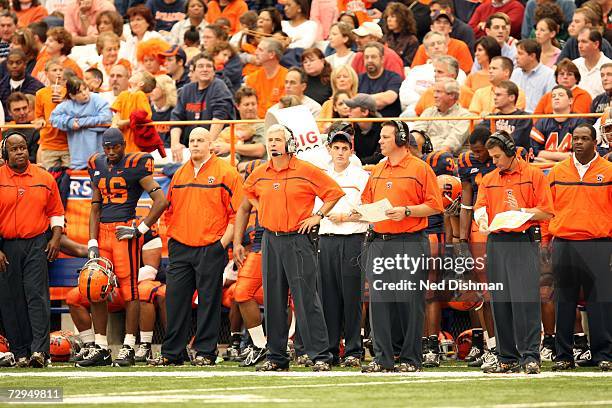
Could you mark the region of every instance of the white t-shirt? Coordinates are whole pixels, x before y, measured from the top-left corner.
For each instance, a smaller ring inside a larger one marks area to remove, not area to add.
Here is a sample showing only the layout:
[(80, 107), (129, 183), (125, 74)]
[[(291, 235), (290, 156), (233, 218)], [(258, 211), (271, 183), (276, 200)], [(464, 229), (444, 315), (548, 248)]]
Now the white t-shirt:
[(314, 21), (308, 20), (295, 27), (288, 21), (282, 21), (281, 23), (283, 32), (284, 32), (290, 37), (292, 41), (288, 48), (302, 48), (304, 49), (313, 47), (317, 38), (318, 28), (318, 24)]

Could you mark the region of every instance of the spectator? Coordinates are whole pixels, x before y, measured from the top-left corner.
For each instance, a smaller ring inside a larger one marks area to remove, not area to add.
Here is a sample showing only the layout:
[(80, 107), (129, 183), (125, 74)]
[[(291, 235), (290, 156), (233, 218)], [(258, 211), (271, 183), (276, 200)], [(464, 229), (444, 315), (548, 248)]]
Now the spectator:
[(137, 47), (137, 52), (136, 56), (139, 64), (136, 70), (149, 72), (153, 76), (164, 74), (166, 73), (162, 67), (164, 61), (164, 57), (160, 55), (170, 48), (170, 44), (159, 38), (154, 38), (140, 42)]
[[(511, 25), (509, 17), (503, 13), (495, 13), (489, 17), (485, 23), (485, 32), (487, 36), (490, 36), (496, 39), (501, 48), (501, 56), (510, 58), (515, 65), (516, 63), (516, 56), (517, 52), (516, 47), (516, 40), (510, 36)], [(476, 62), (472, 69), (472, 73), (480, 69), (480, 65)]]
[(561, 52), (562, 51), (558, 48), (559, 44), (556, 38), (559, 32), (560, 27), (552, 18), (545, 18), (538, 21), (536, 25), (535, 37), (542, 50), (540, 60), (543, 64), (549, 67), (553, 67), (556, 65), (558, 57)]
[(219, 17), (226, 17), (230, 23), (230, 29), (229, 34), (232, 35), (241, 29), (240, 28), (239, 17), (248, 11), (248, 7), (244, 0), (212, 0), (208, 2), (208, 10), (206, 13), (206, 21), (210, 24), (215, 23)]
[(452, 22), (452, 30), (449, 37), (463, 41), (468, 47), (473, 55), (475, 44), (475, 37), (472, 28), (455, 15), (453, 1), (451, 0), (432, 0), (430, 4), (429, 4), (431, 16), (444, 13), (450, 17)]
[[(352, 66), (358, 75), (365, 72), (363, 49), (365, 45), (371, 42), (381, 42), (383, 38), (383, 32), (379, 25), (371, 22), (365, 22), (358, 28), (353, 30), (359, 50), (353, 59)], [(384, 64), (385, 69), (399, 74), (403, 80), (405, 77), (403, 61), (395, 51), (385, 45), (384, 54), (385, 55)]]
[[(579, 118), (555, 117), (557, 118), (544, 118), (537, 120), (531, 131), (531, 146), (536, 159), (555, 162), (562, 161), (570, 157), (572, 148), (572, 134), (574, 130), (583, 120)], [(572, 113), (571, 109), (572, 103), (572, 90), (561, 85), (556, 85), (551, 92), (552, 96), (552, 106), (554, 114), (567, 114)]]
[(26, 27), (31, 23), (40, 21), (49, 15), (46, 8), (40, 4), (39, 0), (12, 0), (12, 7), (19, 20), (18, 26), (21, 28)]
[(329, 34), (329, 46), (336, 52), (326, 57), (327, 62), (331, 65), (332, 69), (345, 65), (351, 65), (353, 59), (356, 53), (352, 49), (354, 42), (354, 35), (351, 28), (348, 24), (339, 21), (331, 26)]
[[(571, 90), (573, 97), (571, 107), (571, 112), (576, 113), (589, 113), (591, 108), (592, 99), (588, 92), (576, 85), (580, 82), (581, 76), (579, 70), (573, 62), (567, 59), (558, 62), (555, 73), (557, 84)], [(533, 114), (548, 114), (553, 113), (552, 98), (552, 93), (550, 92), (542, 96)]]
[[(465, 120), (447, 120), (443, 121), (422, 121), (416, 122), (412, 129), (423, 132), (428, 135), (431, 140), (434, 150), (440, 150), (450, 152), (455, 155), (459, 154), (466, 141), (469, 134), (470, 121)], [(456, 80), (448, 78), (443, 78), (435, 83), (433, 92), (434, 96), (434, 105), (425, 109), (420, 117), (425, 118), (456, 117), (467, 117), (471, 116), (470, 112), (466, 109), (460, 106), (458, 102), (460, 91), (460, 87)]]
[(612, 61), (601, 52), (601, 47), (603, 39), (601, 34), (597, 29), (591, 28), (583, 28), (578, 35), (578, 45), (580, 54), (580, 58), (573, 60), (574, 64), (578, 67), (581, 77), (579, 84), (580, 87), (585, 90), (594, 98), (604, 91), (601, 80), (600, 70), (603, 65)]
[(131, 63), (125, 59), (119, 59), (119, 54), (121, 42), (119, 37), (113, 32), (103, 32), (96, 38), (96, 50), (98, 54), (96, 59), (91, 62), (90, 67), (99, 69), (102, 73), (103, 77), (102, 86), (104, 89), (108, 89), (110, 85), (109, 80), (111, 68), (117, 64), (125, 65), (129, 69), (131, 69)]
[(129, 89), (129, 79), (131, 74), (131, 70), (127, 66), (120, 64), (116, 64), (110, 69), (109, 74), (109, 79), (110, 91), (102, 93), (101, 96), (105, 98), (109, 103), (111, 107), (115, 100), (120, 94), (120, 93)]
[[(321, 111), (321, 105), (311, 98), (305, 95), (305, 92), (307, 84), (307, 75), (302, 68), (294, 67), (289, 69), (285, 77), (285, 95), (295, 96), (301, 104), (307, 107), (315, 119), (318, 118)], [(269, 108), (272, 110), (280, 109), (279, 103)]]
[(13, 13), (7, 10), (0, 12), (0, 59), (6, 58), (8, 55), (10, 45), (14, 34), (17, 28), (18, 21), (17, 16)]
[(64, 15), (64, 26), (68, 32), (72, 33), (74, 45), (91, 44), (95, 43), (98, 32), (96, 22), (99, 14), (104, 11), (116, 11), (114, 6), (109, 0), (77, 0), (67, 6)]
[(339, 16), (338, 3), (336, 0), (311, 0), (310, 20), (315, 21), (318, 26), (318, 30), (317, 40), (319, 41), (327, 39), (329, 35), (329, 28), (337, 21)]
[(90, 68), (84, 72), (84, 80), (86, 85), (90, 92), (100, 93), (102, 89), (101, 89), (104, 77), (101, 71), (96, 68)]
[(174, 24), (171, 29), (171, 40), (174, 45), (182, 46), (185, 43), (183, 39), (186, 31), (192, 27), (196, 27), (196, 29), (201, 35), (204, 28), (206, 27), (207, 23), (205, 19), (205, 15), (207, 11), (207, 6), (203, 0), (188, 0), (186, 7), (186, 18)]
[(184, 45), (182, 47), (187, 57), (187, 64), (189, 64), (194, 56), (201, 52), (201, 44), (200, 35), (196, 28), (192, 26), (185, 32), (183, 40)]
[[(432, 23), (430, 16), (431, 12), (429, 7), (423, 2), (416, 0), (401, 0), (401, 4), (402, 3), (410, 8), (414, 16), (416, 22), (417, 28), (417, 37), (421, 43), (426, 34), (430, 31), (431, 21)], [(385, 3), (383, 2), (377, 2), (376, 5), (380, 7)]]
[(307, 75), (307, 85), (305, 95), (315, 100), (317, 103), (322, 104), (331, 97), (332, 93), (330, 85), (330, 77), (332, 69), (330, 64), (325, 59), (323, 52), (317, 48), (311, 48), (304, 50), (302, 57), (302, 66)]
[[(215, 77), (214, 70), (214, 61), (208, 53), (202, 53), (193, 58), (192, 64), (195, 68), (196, 81), (186, 85), (182, 88), (177, 105), (172, 112), (172, 121), (199, 120), (210, 120), (214, 119), (223, 120), (234, 119), (233, 96), (223, 81)], [(174, 162), (182, 162), (182, 154), (193, 126), (171, 127), (171, 146)], [(212, 140), (216, 139), (223, 128), (224, 124), (213, 124), (205, 126), (210, 128)]]
[[(355, 153), (364, 165), (378, 163), (383, 157), (380, 151), (379, 141), (379, 137), (381, 129), (381, 122), (352, 122), (355, 130), (354, 147)], [(345, 103), (350, 109), (349, 118), (371, 118), (382, 117), (377, 111), (375, 99), (371, 95), (360, 93), (354, 97), (345, 101)]]
[(357, 29), (361, 24), (359, 20), (359, 19), (354, 12), (350, 11), (342, 11), (339, 16), (338, 18), (338, 22), (342, 22), (350, 26), (352, 30)]
[[(451, 17), (443, 12), (440, 12), (432, 16), (432, 21), (431, 30), (442, 34), (445, 38), (446, 42), (447, 54), (455, 58), (459, 61), (460, 68), (467, 74), (471, 71), (473, 63), (471, 52), (465, 43), (449, 36), (452, 29), (452, 24)], [(412, 64), (413, 67), (426, 63), (427, 59), (427, 54), (424, 45), (421, 45), (417, 51)]]
[(112, 116), (108, 103), (100, 96), (89, 91), (84, 81), (77, 77), (70, 77), (66, 84), (66, 100), (58, 105), (51, 114), (50, 121), (52, 126), (66, 132), (71, 159), (70, 168), (77, 170), (87, 169), (89, 159), (95, 152), (102, 153), (102, 134), (105, 128), (99, 126), (110, 123)]
[(317, 37), (318, 29), (318, 24), (314, 21), (309, 20), (310, 12), (310, 1), (306, 0), (286, 0), (284, 10), (287, 20), (282, 22), (282, 31), (286, 33), (291, 40), (289, 48), (300, 48), (305, 49), (313, 47)]
[[(602, 85), (604, 92), (595, 97), (592, 102), (590, 110), (591, 113), (602, 113), (610, 106), (610, 102), (612, 99), (612, 63), (602, 64), (600, 72)], [(596, 119), (592, 118), (586, 119), (590, 123), (594, 123)], [(579, 82), (579, 79), (576, 81)]]
[(384, 33), (383, 41), (386, 45), (397, 53), (403, 61), (403, 65), (407, 67), (411, 66), (419, 45), (419, 42), (416, 36), (416, 24), (412, 12), (408, 7), (401, 3), (392, 2), (388, 5), (383, 14), (384, 28)]
[(12, 40), (10, 45), (12, 50), (16, 50), (18, 49), (24, 52), (26, 59), (26, 74), (31, 75), (33, 69), (36, 64), (36, 60), (38, 55), (40, 51), (36, 46), (33, 34), (30, 29), (26, 28), (15, 31), (13, 35)]
[[(446, 78), (456, 80), (460, 70), (457, 60), (450, 56), (440, 56), (435, 59), (433, 64), (435, 70), (434, 77), (436, 83)], [(434, 106), (435, 102), (434, 98), (435, 88), (432, 86), (423, 93), (420, 98), (415, 107), (416, 116), (421, 116), (425, 109)], [(465, 109), (469, 108), (474, 93), (471, 89), (464, 85), (460, 86), (458, 104)]]
[[(513, 71), (513, 65), (511, 60), (506, 57), (499, 56), (493, 58), (489, 66), (489, 80), (492, 85), (476, 90), (469, 108), (470, 112), (480, 115), (485, 116), (496, 111), (494, 100), (494, 87), (498, 86), (503, 81), (509, 80)], [(519, 87), (518, 98), (516, 105), (518, 109), (524, 109), (526, 104), (525, 92)]]
[(517, 42), (517, 69), (512, 72), (511, 80), (526, 92), (526, 112), (533, 112), (542, 96), (551, 90), (555, 85), (554, 71), (550, 68), (540, 63), (541, 47), (535, 40), (529, 39)]
[(130, 30), (125, 31), (126, 39), (125, 46), (121, 49), (120, 57), (129, 61), (134, 68), (137, 65), (136, 52), (138, 44), (142, 41), (146, 41), (153, 38), (162, 38), (161, 34), (155, 30), (155, 20), (150, 9), (142, 4), (140, 4), (128, 9), (127, 14)]
[(284, 95), (285, 77), (287, 73), (287, 69), (281, 66), (279, 62), (283, 54), (283, 49), (281, 44), (278, 40), (270, 38), (266, 38), (261, 40), (257, 48), (256, 55), (258, 64), (262, 67), (245, 78), (245, 85), (256, 90), (258, 102), (258, 118), (264, 118), (267, 111), (270, 107), (279, 102), (280, 98)]
[(186, 61), (186, 54), (180, 46), (174, 45), (166, 51), (160, 54), (160, 55), (164, 57), (164, 67), (167, 73), (171, 78), (174, 81), (176, 90), (180, 89), (185, 85), (190, 82), (188, 75), (188, 71), (185, 67)]
[[(332, 70), (331, 77), (332, 99), (328, 100), (323, 103), (319, 119), (330, 118), (334, 118), (335, 106), (338, 99), (336, 94), (340, 92), (346, 93), (350, 99), (357, 94), (358, 84), (358, 77), (354, 70), (349, 66), (343, 66)], [(333, 123), (329, 122), (319, 122), (319, 130), (323, 133), (327, 133), (327, 129)]]
[(211, 51), (215, 64), (216, 76), (224, 81), (232, 93), (239, 88), (242, 82), (242, 78), (241, 74), (243, 67), (242, 61), (240, 60), (234, 47), (228, 41), (218, 41)]
[(474, 91), (480, 88), (490, 85), (489, 76), (489, 65), (492, 59), (493, 58), (501, 55), (501, 48), (495, 39), (490, 36), (483, 36), (476, 43), (475, 57), (477, 62), (481, 69), (477, 71), (473, 70), (467, 77), (465, 85)]
[(511, 31), (510, 35), (516, 38), (520, 38), (521, 29), (524, 13), (524, 6), (519, 0), (485, 0), (481, 5), (476, 8), (468, 24), (471, 26), (477, 39), (486, 34), (485, 29), (486, 22), (488, 17), (495, 13), (503, 13), (507, 15), (511, 22)]
[(185, 19), (185, 12), (186, 4), (184, 0), (147, 0), (146, 7), (150, 9), (154, 19), (156, 20), (155, 31), (159, 32), (164, 37), (170, 37), (170, 31), (175, 24)]
[[(7, 124), (30, 124), (30, 111), (29, 100), (25, 94), (17, 91), (12, 93), (7, 99), (1, 99), (6, 101), (9, 115), (13, 120)], [(26, 138), (30, 163), (36, 163), (36, 159), (39, 146), (39, 142), (40, 134), (38, 129), (30, 128), (23, 128), (18, 131), (27, 137)], [(4, 131), (2, 136), (5, 137), (14, 130), (10, 129)]]
[[(26, 73), (26, 55), (22, 50), (14, 49), (9, 52), (6, 63), (7, 67), (8, 75), (0, 79), (0, 101), (6, 101), (10, 94), (14, 92), (18, 92), (35, 95), (38, 90), (44, 87), (42, 83)], [(9, 110), (9, 106), (5, 104), (4, 113), (6, 118), (10, 119)]]
[(82, 71), (75, 61), (68, 57), (73, 47), (72, 37), (71, 34), (62, 27), (53, 27), (47, 33), (47, 38), (45, 44), (45, 53), (41, 54), (38, 59), (31, 75), (44, 84), (48, 84), (44, 68), (48, 60), (52, 58), (57, 58), (65, 68), (72, 70), (78, 77), (82, 78)]
[[(534, 20), (535, 12), (537, 5), (542, 4), (544, 1), (532, 0), (528, 0), (525, 9), (522, 27), (521, 28), (521, 38), (526, 39), (531, 37), (531, 30), (535, 27), (536, 20)], [(576, 4), (574, 0), (552, 0), (561, 7), (565, 21), (565, 26), (569, 26), (571, 24), (574, 13), (576, 9)], [(544, 0), (549, 2), (550, 0)]]
[[(151, 109), (152, 113), (151, 118), (154, 122), (161, 121), (170, 121), (172, 111), (177, 104), (177, 89), (174, 80), (167, 75), (160, 75), (155, 78), (156, 82), (156, 85), (150, 95)], [(155, 127), (166, 148), (170, 148), (170, 125), (156, 125)]]
[[(520, 146), (528, 150), (530, 146), (530, 134), (533, 123), (531, 119), (503, 119), (493, 120), (495, 125), (492, 126), (486, 121), (481, 124), (488, 126), (493, 131), (505, 131), (512, 136), (515, 142), (516, 146)], [(528, 113), (516, 108), (516, 103), (519, 91), (517, 85), (511, 81), (502, 81), (494, 87), (494, 101), (497, 112), (492, 115), (524, 115)]]
[(33, 23), (28, 26), (32, 33), (34, 41), (35, 46), (34, 48), (39, 52), (41, 52), (45, 46), (46, 41), (47, 37), (47, 33), (49, 28), (47, 24), (43, 21)]
[(363, 51), (366, 70), (366, 73), (359, 75), (358, 92), (372, 95), (376, 102), (377, 109), (383, 117), (396, 117), (400, 115), (401, 111), (401, 106), (399, 98), (399, 91), (402, 81), (398, 74), (391, 71), (386, 70), (383, 65), (384, 49), (383, 45), (377, 42), (373, 42), (365, 46)]
[[(230, 90), (239, 88), (243, 79), (242, 76), (243, 64), (238, 55), (233, 50), (232, 57), (223, 65), (222, 72), (217, 75), (225, 80)], [(217, 45), (222, 42), (226, 43), (228, 39), (227, 33), (217, 24), (210, 24), (203, 31), (203, 40), (202, 44), (204, 48), (209, 54), (213, 54)]]
[[(558, 58), (559, 61), (565, 58), (572, 60), (574, 60), (580, 57), (577, 38), (582, 29), (587, 28), (596, 28), (600, 27), (602, 23), (601, 16), (598, 15), (590, 9), (582, 7), (575, 10), (571, 23), (568, 28), (568, 33), (570, 36), (566, 42)], [(602, 51), (608, 58), (612, 58), (612, 47), (608, 41), (604, 38), (602, 41)]]

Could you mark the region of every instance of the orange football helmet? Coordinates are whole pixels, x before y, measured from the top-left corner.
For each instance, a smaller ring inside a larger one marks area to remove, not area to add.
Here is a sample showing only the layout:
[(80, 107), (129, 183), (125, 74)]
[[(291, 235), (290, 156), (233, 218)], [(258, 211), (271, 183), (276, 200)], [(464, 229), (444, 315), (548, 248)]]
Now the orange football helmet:
[(442, 193), (443, 202), (444, 208), (448, 210), (452, 205), (459, 205), (461, 196), (462, 188), (460, 179), (458, 177), (449, 175), (438, 175), (437, 178), (438, 185)]
[(451, 300), (447, 302), (449, 307), (455, 310), (462, 311), (478, 310), (482, 307), (483, 303), (483, 294), (476, 291), (470, 290), (466, 290), (464, 291), (457, 291), (453, 296)]
[(102, 257), (98, 258), (93, 258), (87, 261), (81, 270), (78, 282), (79, 290), (81, 295), (86, 298), (92, 303), (96, 303), (105, 301), (117, 285), (117, 280), (113, 270), (113, 265), (110, 260)]
[(9, 344), (6, 338), (1, 335), (0, 336), (0, 353), (4, 353), (10, 351)]
[(604, 140), (605, 141), (609, 143), (612, 142), (612, 118), (605, 118), (606, 114), (605, 116), (601, 118), (602, 123), (600, 126), (600, 134)]
[(70, 359), (72, 351), (72, 345), (68, 335), (73, 333), (70, 332), (56, 331), (51, 333), (50, 334), (50, 356), (52, 362), (66, 362)]

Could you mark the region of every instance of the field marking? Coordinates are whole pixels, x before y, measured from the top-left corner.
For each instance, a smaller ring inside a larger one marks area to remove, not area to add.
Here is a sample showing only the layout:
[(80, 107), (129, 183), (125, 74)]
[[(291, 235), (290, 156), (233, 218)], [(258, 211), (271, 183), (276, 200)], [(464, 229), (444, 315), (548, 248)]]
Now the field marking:
[[(587, 406), (612, 406), (612, 400), (602, 400), (584, 401), (562, 401), (540, 402), (519, 403), (507, 404), (476, 405), (470, 404), (465, 406), (472, 408), (549, 408), (564, 407)], [(457, 404), (452, 406), (439, 406), (435, 408), (458, 408)]]

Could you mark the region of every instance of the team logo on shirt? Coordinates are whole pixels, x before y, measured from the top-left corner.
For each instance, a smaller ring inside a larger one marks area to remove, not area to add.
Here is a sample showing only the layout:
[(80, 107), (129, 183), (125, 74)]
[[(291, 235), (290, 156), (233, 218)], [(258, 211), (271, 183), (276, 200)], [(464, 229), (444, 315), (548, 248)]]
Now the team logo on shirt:
[(272, 185), (274, 190), (279, 190), (280, 188), (280, 183), (273, 183), (273, 185)]
[(19, 188), (18, 190), (18, 194), (20, 197), (24, 195), (25, 193), (25, 189), (23, 188)]
[(387, 189), (391, 189), (393, 184), (391, 181), (387, 181), (389, 182), (386, 182), (386, 187)]
[(603, 182), (604, 178), (605, 177), (601, 174), (599, 174), (596, 176), (597, 182), (601, 182), (599, 183)]
[(213, 176), (209, 176), (208, 179), (208, 184), (213, 184), (215, 180), (215, 177)]

